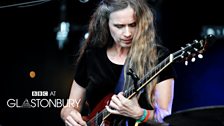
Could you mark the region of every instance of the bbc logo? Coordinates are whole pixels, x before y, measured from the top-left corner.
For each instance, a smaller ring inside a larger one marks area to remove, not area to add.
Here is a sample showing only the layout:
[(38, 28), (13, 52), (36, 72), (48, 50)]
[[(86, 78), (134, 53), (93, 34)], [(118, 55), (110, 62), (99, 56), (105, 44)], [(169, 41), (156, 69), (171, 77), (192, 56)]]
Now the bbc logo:
[(32, 91), (32, 96), (48, 96), (48, 91)]

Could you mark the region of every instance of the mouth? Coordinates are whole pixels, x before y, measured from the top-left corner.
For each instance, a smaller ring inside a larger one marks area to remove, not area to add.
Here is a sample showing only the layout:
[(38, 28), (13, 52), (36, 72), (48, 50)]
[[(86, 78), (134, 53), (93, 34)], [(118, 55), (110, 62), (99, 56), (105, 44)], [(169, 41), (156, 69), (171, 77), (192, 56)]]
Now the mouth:
[(127, 44), (128, 44), (132, 42), (132, 39), (127, 39), (129, 40), (122, 40)]

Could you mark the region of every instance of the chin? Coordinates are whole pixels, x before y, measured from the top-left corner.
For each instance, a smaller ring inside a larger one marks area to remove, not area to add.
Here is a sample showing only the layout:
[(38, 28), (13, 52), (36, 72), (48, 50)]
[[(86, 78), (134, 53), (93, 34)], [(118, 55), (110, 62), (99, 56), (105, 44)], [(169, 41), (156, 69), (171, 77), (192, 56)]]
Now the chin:
[(131, 43), (127, 44), (123, 43), (122, 45), (121, 43), (121, 47), (128, 48), (126, 47), (131, 47)]
[(120, 47), (126, 48), (130, 48), (132, 46), (130, 45), (123, 45)]

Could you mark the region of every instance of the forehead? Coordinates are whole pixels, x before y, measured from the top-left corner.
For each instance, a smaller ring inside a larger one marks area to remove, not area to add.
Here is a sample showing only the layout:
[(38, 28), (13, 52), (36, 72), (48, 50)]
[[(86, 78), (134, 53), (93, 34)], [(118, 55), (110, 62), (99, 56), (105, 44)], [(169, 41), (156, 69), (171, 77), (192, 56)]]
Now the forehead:
[(113, 12), (110, 14), (109, 19), (111, 22), (118, 24), (127, 24), (135, 22), (135, 13), (133, 9), (133, 7), (132, 9), (129, 5), (127, 8)]

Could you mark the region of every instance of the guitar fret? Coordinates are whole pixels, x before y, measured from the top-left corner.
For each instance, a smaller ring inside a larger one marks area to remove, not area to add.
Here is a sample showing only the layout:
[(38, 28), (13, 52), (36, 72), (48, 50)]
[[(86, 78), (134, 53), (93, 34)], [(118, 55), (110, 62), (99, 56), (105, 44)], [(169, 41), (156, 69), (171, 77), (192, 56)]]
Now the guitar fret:
[[(169, 62), (169, 57), (166, 58), (155, 67), (142, 78), (137, 82), (138, 87), (141, 87), (142, 88), (137, 90), (141, 90), (143, 87), (140, 86), (142, 86), (151, 78), (162, 69), (166, 67), (166, 66), (170, 61)], [(136, 90), (134, 86), (132, 85), (131, 87), (124, 92), (124, 96), (127, 97), (132, 95)]]
[(135, 93), (135, 87), (132, 85), (129, 89), (125, 90), (124, 95), (126, 97), (130, 96), (134, 91)]
[(139, 84), (139, 85), (142, 84), (143, 81), (144, 83), (148, 81), (146, 80), (148, 80), (157, 73), (159, 73), (157, 72), (161, 70), (161, 68), (164, 68), (169, 62), (169, 57), (166, 58), (161, 62), (153, 69), (149, 72), (148, 72), (144, 78), (141, 79), (144, 79), (140, 81)]

